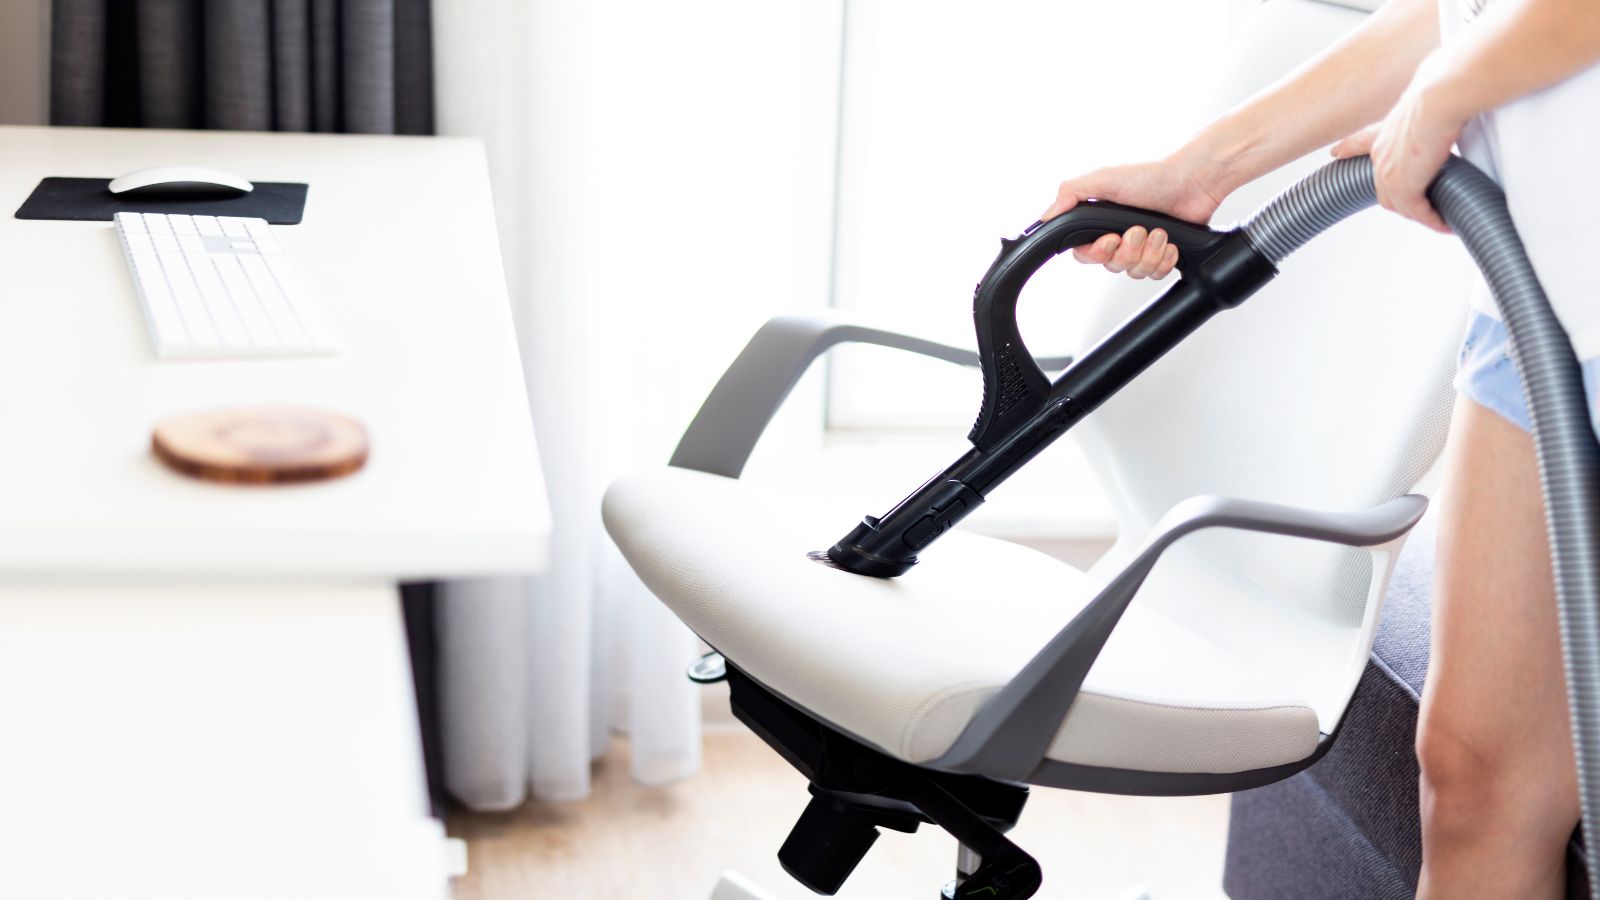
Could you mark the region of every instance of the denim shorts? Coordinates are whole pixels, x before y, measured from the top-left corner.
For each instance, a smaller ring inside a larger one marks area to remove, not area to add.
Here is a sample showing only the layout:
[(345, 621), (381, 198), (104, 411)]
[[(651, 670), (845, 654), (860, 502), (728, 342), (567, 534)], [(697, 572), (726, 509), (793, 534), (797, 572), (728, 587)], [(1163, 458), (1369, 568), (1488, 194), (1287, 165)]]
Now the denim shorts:
[[(1460, 393), (1505, 418), (1525, 431), (1531, 431), (1530, 417), (1519, 374), (1511, 357), (1508, 333), (1502, 321), (1473, 309), (1463, 337), (1454, 384)], [(1592, 427), (1600, 435), (1600, 404), (1596, 401), (1600, 392), (1600, 357), (1583, 361), (1582, 368)]]

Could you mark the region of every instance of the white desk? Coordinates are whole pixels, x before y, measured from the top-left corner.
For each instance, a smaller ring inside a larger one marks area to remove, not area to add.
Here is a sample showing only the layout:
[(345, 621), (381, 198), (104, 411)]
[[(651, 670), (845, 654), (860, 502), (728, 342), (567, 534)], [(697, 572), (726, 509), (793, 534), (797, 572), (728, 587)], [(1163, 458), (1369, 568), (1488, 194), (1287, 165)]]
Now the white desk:
[[(541, 565), (549, 522), (500, 259), (482, 148), (467, 140), (86, 129), (0, 128), (0, 402), (0, 422), (7, 431), (0, 470), (0, 572), (7, 576), (104, 573), (150, 576), (430, 577), (524, 571)], [(203, 161), (256, 180), (303, 181), (311, 185), (303, 224), (273, 227), (287, 254), (338, 328), (345, 350), (331, 358), (155, 362), (120, 248), (109, 222), (22, 221), (10, 216), (43, 175), (102, 176), (173, 160)], [(319, 485), (251, 492), (171, 476), (148, 452), (151, 423), (168, 413), (257, 402), (307, 403), (348, 411), (364, 421), (372, 438), (372, 458), (359, 476)]]
[[(476, 142), (440, 139), (0, 127), (0, 420), (8, 432), (0, 445), (0, 897), (441, 897), (444, 892), (438, 827), (428, 819), (395, 581), (535, 571), (544, 561), (550, 523), (504, 285), (483, 156)], [(330, 358), (156, 362), (110, 222), (23, 222), (10, 216), (42, 176), (105, 176), (177, 160), (210, 164), (254, 179), (310, 183), (304, 224), (274, 227), (291, 260), (339, 329), (344, 352)], [(166, 471), (147, 450), (151, 423), (170, 413), (257, 402), (323, 405), (360, 417), (373, 437), (368, 467), (346, 480), (288, 488), (233, 488), (193, 482)]]

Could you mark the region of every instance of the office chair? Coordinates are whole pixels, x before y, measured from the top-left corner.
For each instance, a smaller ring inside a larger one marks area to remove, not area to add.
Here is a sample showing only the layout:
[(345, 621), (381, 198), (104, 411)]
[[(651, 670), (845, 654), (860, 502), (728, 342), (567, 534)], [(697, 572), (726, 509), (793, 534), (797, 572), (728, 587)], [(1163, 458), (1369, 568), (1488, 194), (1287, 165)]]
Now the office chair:
[[(1369, 212), (1361, 224), (1333, 230), (1300, 252), (1282, 277), (1241, 309), (1209, 323), (1074, 429), (1113, 506), (1119, 533), (1113, 548), (1087, 573), (1017, 544), (960, 531), (947, 536), (910, 573), (889, 581), (843, 573), (814, 558), (860, 513), (749, 485), (738, 477), (765, 425), (809, 364), (837, 343), (862, 342), (970, 364), (972, 352), (833, 315), (781, 317), (762, 328), (714, 388), (667, 466), (630, 475), (613, 484), (603, 506), (607, 528), (643, 582), (715, 650), (699, 677), (728, 677), (734, 713), (810, 780), (812, 799), (778, 856), (790, 873), (818, 893), (836, 892), (883, 828), (910, 831), (929, 821), (954, 834), (962, 848), (947, 897), (1027, 897), (1043, 877), (1032, 857), (1004, 836), (1020, 815), (1030, 786), (1161, 796), (1229, 792), (1279, 781), (1313, 764), (1331, 746), (1367, 660), (1393, 556), (1426, 503), (1410, 491), (1438, 457), (1446, 433), (1467, 269), (1455, 243)], [(1250, 68), (1228, 73), (1219, 109), (1272, 79), (1360, 20), (1359, 14), (1303, 0), (1276, 0), (1260, 9), (1229, 57)], [(1081, 609), (1108, 595), (1132, 599), (1089, 670), (1065, 673), (1055, 664), (1062, 643), (1084, 639), (1084, 626), (1066, 628)], [(1117, 283), (1092, 307), (1086, 337), (1097, 338), (1154, 293), (1147, 284)], [(1239, 191), (1216, 219), (1237, 218), (1324, 160), (1308, 158)], [(915, 485), (884, 485), (884, 507)], [(1404, 270), (1377, 261), (1406, 258)]]

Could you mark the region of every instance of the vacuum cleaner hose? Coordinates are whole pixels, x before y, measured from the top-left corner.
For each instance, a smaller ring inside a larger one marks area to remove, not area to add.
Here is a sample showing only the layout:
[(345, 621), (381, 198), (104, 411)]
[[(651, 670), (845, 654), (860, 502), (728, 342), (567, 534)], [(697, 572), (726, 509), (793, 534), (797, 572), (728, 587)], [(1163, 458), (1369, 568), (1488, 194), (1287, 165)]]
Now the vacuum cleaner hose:
[[(867, 517), (827, 552), (826, 558), (840, 568), (863, 575), (893, 578), (917, 564), (917, 555), (984, 500), (990, 491), (1219, 311), (1236, 307), (1277, 274), (1278, 263), (1332, 226), (1376, 203), (1371, 160), (1365, 156), (1332, 162), (1287, 189), (1235, 229), (1219, 233), (1193, 223), (1175, 223), (1153, 211), (1114, 206), (1073, 210), (1008, 242), (976, 291), (974, 308), (985, 380), (984, 405), (971, 437), (973, 448), (881, 517)], [(1600, 446), (1593, 432), (1579, 363), (1527, 257), (1498, 185), (1470, 163), (1452, 156), (1429, 188), (1429, 200), (1461, 239), (1488, 281), (1506, 324), (1531, 413), (1553, 562), (1586, 847), (1600, 848), (1595, 824), (1600, 813)], [(1052, 383), (1038, 370), (1015, 328), (1016, 298), (1027, 279), (1045, 261), (1087, 236), (1117, 230), (1129, 222), (1172, 228), (1182, 239), (1182, 279), (1083, 355)], [(1600, 900), (1600, 878), (1591, 877), (1591, 898)]]
[[(1551, 307), (1520, 240), (1500, 187), (1473, 165), (1453, 156), (1429, 189), (1429, 200), (1462, 241), (1486, 278), (1510, 335), (1513, 358), (1521, 375), (1531, 415), (1552, 555), (1586, 848), (1597, 848), (1596, 816), (1600, 814), (1600, 447), (1593, 431), (1579, 363), (1567, 335)], [(1334, 162), (1289, 188), (1241, 226), (1255, 247), (1275, 264), (1333, 224), (1375, 203), (1371, 159), (1362, 157)], [(1591, 897), (1600, 900), (1600, 879), (1590, 875)]]
[[(1219, 311), (1236, 307), (1277, 274), (1277, 264), (1332, 226), (1376, 203), (1371, 160), (1365, 156), (1332, 162), (1287, 189), (1235, 229), (1217, 233), (1195, 223), (1176, 223), (1157, 212), (1108, 205), (1074, 210), (1008, 241), (976, 292), (974, 309), (985, 381), (984, 405), (971, 437), (973, 448), (881, 517), (869, 516), (828, 550), (826, 558), (838, 567), (864, 576), (895, 577), (917, 564), (917, 555), (984, 500), (990, 491)], [(1599, 848), (1595, 824), (1600, 812), (1600, 447), (1593, 432), (1579, 363), (1526, 255), (1499, 186), (1470, 163), (1452, 156), (1429, 188), (1429, 200), (1459, 236), (1488, 281), (1506, 324), (1531, 414), (1552, 554), (1586, 847)], [(1052, 384), (1029, 356), (1015, 325), (1016, 300), (1024, 282), (1049, 258), (1098, 233), (1118, 230), (1130, 222), (1172, 228), (1179, 237), (1183, 278), (1070, 365)], [(1591, 877), (1591, 898), (1600, 900), (1600, 878)]]

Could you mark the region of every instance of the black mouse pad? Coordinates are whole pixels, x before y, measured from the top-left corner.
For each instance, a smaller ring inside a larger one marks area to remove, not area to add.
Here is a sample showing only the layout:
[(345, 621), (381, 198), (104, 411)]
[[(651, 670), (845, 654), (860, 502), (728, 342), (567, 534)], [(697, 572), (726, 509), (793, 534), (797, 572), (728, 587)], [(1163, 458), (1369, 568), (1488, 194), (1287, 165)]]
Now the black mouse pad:
[(108, 189), (110, 178), (45, 177), (15, 213), (17, 219), (111, 221), (117, 212), (142, 212), (199, 215), (214, 215), (263, 218), (271, 224), (297, 224), (301, 223), (308, 187), (305, 183), (256, 182), (251, 193), (228, 198), (126, 198), (111, 194)]

